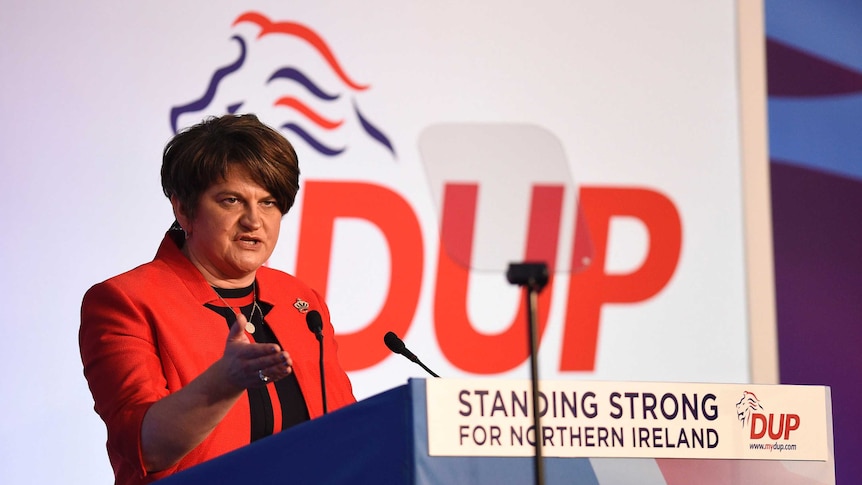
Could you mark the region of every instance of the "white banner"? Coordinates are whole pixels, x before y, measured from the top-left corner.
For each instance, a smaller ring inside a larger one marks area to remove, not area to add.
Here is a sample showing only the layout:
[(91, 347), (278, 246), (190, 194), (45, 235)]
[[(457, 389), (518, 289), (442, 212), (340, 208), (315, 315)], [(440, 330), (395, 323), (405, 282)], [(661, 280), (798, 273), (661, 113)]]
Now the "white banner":
[[(543, 456), (551, 457), (682, 458), (777, 460), (827, 460), (829, 433), (826, 388), (818, 386), (775, 386), (740, 384), (713, 384), (614, 382), (544, 381), (540, 384), (539, 408)], [(428, 452), (433, 456), (531, 456), (536, 452), (530, 381), (437, 379), (427, 381)]]
[[(529, 376), (520, 288), (507, 284), (500, 257), (553, 259), (553, 279), (539, 299), (541, 376), (558, 380), (745, 382), (753, 378), (756, 345), (751, 326), (770, 318), (749, 319), (748, 310), (773, 300), (748, 294), (769, 284), (748, 284), (746, 258), (769, 265), (745, 244), (744, 216), (753, 197), (743, 195), (741, 133), (751, 136), (740, 108), (763, 110), (763, 102), (740, 99), (740, 52), (757, 52), (763, 37), (739, 44), (741, 2), (537, 1), (336, 2), (329, 0), (183, 3), (175, 2), (31, 2), (5, 1), (0, 23), (0, 104), (8, 115), (0, 123), (0, 158), (7, 170), (0, 184), (8, 196), (0, 244), (7, 327), (4, 364), (6, 384), (18, 397), (3, 400), (0, 433), (11, 438), (0, 462), (0, 483), (108, 483), (112, 477), (105, 449), (105, 433), (82, 374), (77, 338), (81, 297), (91, 285), (150, 260), (174, 216), (159, 184), (160, 152), (176, 130), (225, 112), (254, 112), (295, 144), (303, 174), (297, 203), (284, 220), (270, 266), (296, 275), (327, 298), (339, 344), (338, 352), (360, 400), (425, 373), (385, 348), (382, 336), (392, 330), (434, 371), (447, 377), (519, 379)], [(448, 200), (456, 210), (444, 226), (441, 207)], [(33, 345), (50, 358), (34, 363)], [(52, 456), (53, 467), (40, 466), (41, 456)]]

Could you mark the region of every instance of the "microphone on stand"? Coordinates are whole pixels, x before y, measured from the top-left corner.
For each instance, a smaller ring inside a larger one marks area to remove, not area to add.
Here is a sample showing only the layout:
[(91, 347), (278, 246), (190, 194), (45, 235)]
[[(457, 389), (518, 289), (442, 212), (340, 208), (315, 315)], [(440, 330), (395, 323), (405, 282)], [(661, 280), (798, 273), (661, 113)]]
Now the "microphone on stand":
[(316, 310), (311, 310), (306, 315), (306, 322), (310, 331), (314, 334), (319, 343), (319, 363), (322, 401), (323, 409), (323, 414), (327, 414), (327, 404), (324, 365), (324, 357), (323, 334), (322, 335), (323, 323), (320, 313)]
[(435, 378), (441, 377), (435, 373), (423, 364), (411, 351), (407, 349), (405, 344), (395, 333), (390, 331), (385, 334), (384, 338), (384, 342), (389, 349), (394, 353), (402, 355), (411, 361), (419, 365), (427, 372)]

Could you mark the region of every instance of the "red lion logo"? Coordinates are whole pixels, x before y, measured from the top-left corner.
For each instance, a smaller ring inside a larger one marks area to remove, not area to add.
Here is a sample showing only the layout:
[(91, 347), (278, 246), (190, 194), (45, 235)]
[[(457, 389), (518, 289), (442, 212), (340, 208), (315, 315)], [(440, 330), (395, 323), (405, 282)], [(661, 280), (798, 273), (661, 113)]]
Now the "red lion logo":
[(743, 396), (736, 405), (737, 417), (742, 423), (743, 427), (750, 421), (752, 412), (763, 409), (757, 397), (754, 393), (748, 391), (744, 391)]

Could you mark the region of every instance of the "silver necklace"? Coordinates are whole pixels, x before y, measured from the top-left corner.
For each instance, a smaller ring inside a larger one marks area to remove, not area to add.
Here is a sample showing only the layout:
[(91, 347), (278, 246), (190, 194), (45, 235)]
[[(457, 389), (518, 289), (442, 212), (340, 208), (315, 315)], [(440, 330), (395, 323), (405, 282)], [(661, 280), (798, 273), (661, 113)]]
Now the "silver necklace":
[[(253, 302), (252, 309), (245, 325), (245, 329), (248, 333), (253, 334), (255, 333), (256, 329), (255, 325), (252, 323), (254, 314), (256, 310), (261, 314), (261, 318), (263, 318), (263, 313), (258, 304), (256, 294), (256, 280), (253, 284)], [(226, 302), (216, 290), (217, 296), (227, 308), (232, 309), (233, 307)], [(241, 314), (241, 307), (238, 307)]]

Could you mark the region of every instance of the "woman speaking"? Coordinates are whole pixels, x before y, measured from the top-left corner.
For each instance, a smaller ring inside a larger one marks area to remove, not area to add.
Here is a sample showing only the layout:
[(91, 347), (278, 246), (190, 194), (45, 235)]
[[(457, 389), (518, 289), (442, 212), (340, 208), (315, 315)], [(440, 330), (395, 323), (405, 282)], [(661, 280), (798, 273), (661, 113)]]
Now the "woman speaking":
[(322, 414), (318, 343), (306, 323), (306, 313), (317, 310), (323, 318), (323, 334), (326, 347), (326, 402), (330, 410), (355, 402), (349, 379), (337, 360), (334, 333), (324, 301), (318, 293), (290, 275), (264, 266), (277, 244), (282, 217), (292, 207), (298, 189), (299, 167), (294, 149), (286, 139), (252, 115), (226, 116), (207, 120), (176, 135), (165, 147), (161, 171), (162, 187), (173, 208), (176, 221), (162, 241), (154, 260), (92, 287), (83, 298), (79, 341), (84, 370), (98, 413), (107, 426), (107, 450), (118, 484), (147, 483), (207, 460)]

